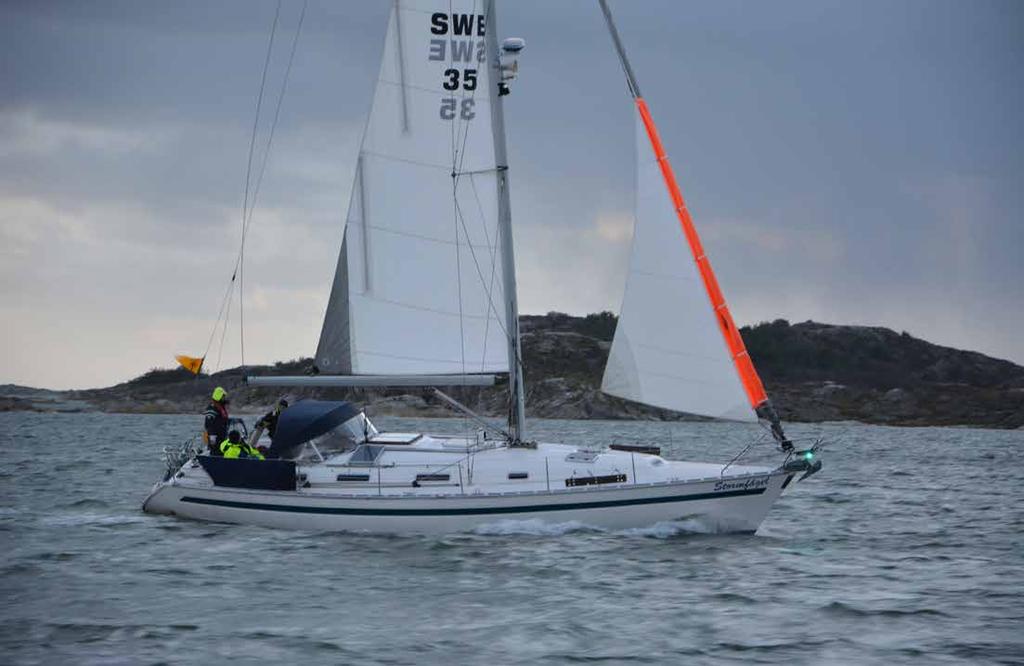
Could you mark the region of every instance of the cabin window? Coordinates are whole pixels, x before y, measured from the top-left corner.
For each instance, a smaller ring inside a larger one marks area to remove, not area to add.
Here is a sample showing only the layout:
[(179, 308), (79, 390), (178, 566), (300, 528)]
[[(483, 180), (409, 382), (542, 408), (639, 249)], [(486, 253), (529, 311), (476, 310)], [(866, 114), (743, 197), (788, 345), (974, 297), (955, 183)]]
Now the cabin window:
[(508, 472), (508, 480), (522, 480), (528, 478), (528, 472)]
[(354, 449), (367, 439), (376, 436), (378, 433), (376, 429), (363, 413), (359, 413), (336, 427), (306, 442), (295, 457), (299, 459), (317, 459), (332, 454), (345, 452)]
[(370, 475), (366, 473), (361, 474), (357, 473), (352, 474), (337, 474), (336, 480), (340, 482), (364, 482), (369, 481)]
[(384, 450), (384, 446), (360, 445), (353, 453), (349, 459), (348, 464), (355, 466), (369, 466), (375, 464), (378, 459)]
[(623, 483), (627, 481), (627, 474), (615, 474), (611, 475), (580, 477), (567, 478), (565, 481), (567, 487), (595, 485), (614, 483)]
[(416, 479), (417, 482), (422, 482), (426, 481), (429, 482), (450, 481), (450, 474), (432, 473), (424, 473), (422, 474), (417, 474)]

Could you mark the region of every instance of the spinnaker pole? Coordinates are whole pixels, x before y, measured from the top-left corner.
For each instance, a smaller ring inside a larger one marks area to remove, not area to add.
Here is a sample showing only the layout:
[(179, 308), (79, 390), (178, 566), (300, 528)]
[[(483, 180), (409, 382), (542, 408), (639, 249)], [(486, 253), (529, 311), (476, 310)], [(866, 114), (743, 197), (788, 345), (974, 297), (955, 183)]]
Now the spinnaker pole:
[(724, 340), (752, 409), (759, 417), (768, 421), (774, 438), (784, 450), (790, 450), (792, 445), (784, 434), (779, 417), (768, 397), (730, 312), (692, 220), (648, 107), (640, 92), (636, 78), (630, 65), (606, 0), (598, 0), (626, 77), (628, 86), (656, 158), (675, 211), (692, 254)]

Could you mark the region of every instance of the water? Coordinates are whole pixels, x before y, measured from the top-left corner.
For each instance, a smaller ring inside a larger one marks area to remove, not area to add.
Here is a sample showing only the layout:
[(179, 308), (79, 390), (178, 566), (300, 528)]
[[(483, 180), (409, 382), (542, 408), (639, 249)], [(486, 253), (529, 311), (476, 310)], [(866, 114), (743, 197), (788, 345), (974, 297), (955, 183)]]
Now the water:
[[(791, 428), (796, 434), (821, 434), (840, 441), (825, 454), (825, 471), (782, 498), (756, 536), (694, 534), (697, 525), (673, 524), (622, 532), (499, 522), (475, 533), (432, 538), (291, 532), (241, 526), (203, 524), (141, 514), (141, 501), (164, 469), (158, 453), (163, 444), (185, 439), (199, 420), (190, 416), (0, 414), (0, 547), (0, 662), (8, 664), (205, 664), (223, 661), (328, 664), (572, 664), (584, 662), (664, 664), (774, 663), (845, 664), (1024, 663), (1024, 512), (1022, 504), (1024, 433), (967, 429), (899, 429), (846, 424)], [(720, 458), (743, 447), (752, 430), (736, 425), (561, 421), (532, 421), (533, 431), (544, 439), (574, 442), (657, 441), (669, 457)], [(389, 429), (452, 430), (463, 422), (386, 419)]]

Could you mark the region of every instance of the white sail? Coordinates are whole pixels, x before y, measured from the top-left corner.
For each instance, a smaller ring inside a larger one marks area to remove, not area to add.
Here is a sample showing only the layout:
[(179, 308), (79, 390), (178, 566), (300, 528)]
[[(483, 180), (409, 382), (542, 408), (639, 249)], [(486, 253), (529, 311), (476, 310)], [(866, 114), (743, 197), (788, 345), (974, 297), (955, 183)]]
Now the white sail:
[(634, 235), (623, 303), (603, 379), (602, 390), (609, 394), (650, 405), (683, 412), (725, 419), (749, 421), (756, 420), (712, 310), (707, 293), (688, 245), (639, 114), (636, 119), (637, 159), (636, 205)]
[(316, 357), (322, 372), (349, 374), (440, 374), (508, 371), (508, 346), (498, 221), (498, 194), (488, 89), (491, 77), (485, 45), (484, 2), (468, 0), (403, 0), (394, 4), (389, 21), (382, 63), (361, 147), (339, 260)]

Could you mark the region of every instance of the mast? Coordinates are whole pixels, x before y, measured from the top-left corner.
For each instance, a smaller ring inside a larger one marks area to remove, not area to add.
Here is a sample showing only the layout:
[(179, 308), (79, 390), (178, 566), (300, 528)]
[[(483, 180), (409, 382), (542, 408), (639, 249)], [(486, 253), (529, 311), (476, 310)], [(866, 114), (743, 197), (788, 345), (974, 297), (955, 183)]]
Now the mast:
[(503, 79), (497, 36), (496, 8), (494, 0), (487, 0), (485, 14), (486, 18), (485, 41), (488, 63), (494, 74), (489, 86), (489, 104), (491, 113), (498, 196), (498, 225), (501, 237), (503, 280), (505, 296), (509, 367), (509, 383), (510, 399), (509, 428), (514, 444), (525, 440), (525, 404), (519, 329), (516, 282), (506, 144), (502, 97), (499, 93), (499, 85)]
[(647, 105), (641, 94), (634, 74), (630, 65), (606, 0), (598, 0), (626, 77), (629, 89), (656, 158), (675, 211), (688, 244), (725, 343), (751, 407), (759, 417), (768, 421), (774, 438), (784, 450), (792, 450), (792, 445), (785, 436), (778, 416), (766, 392), (733, 319), (691, 218)]

